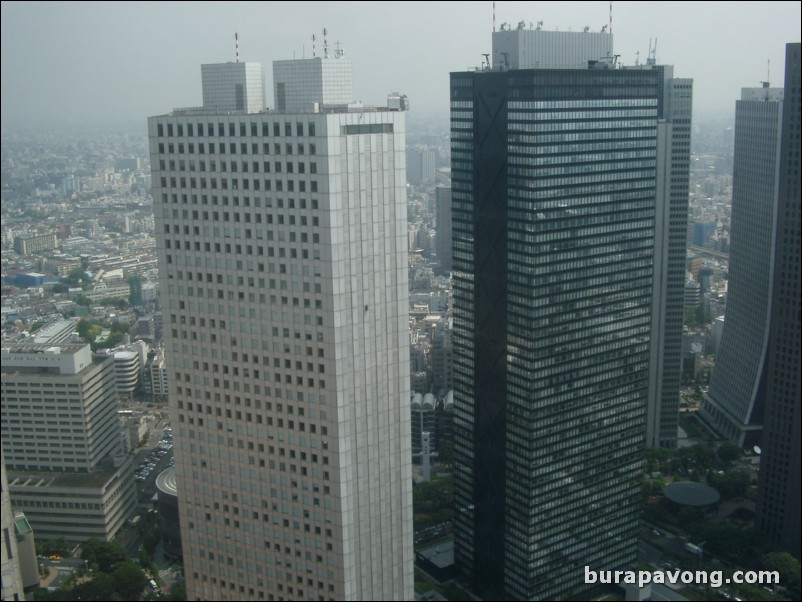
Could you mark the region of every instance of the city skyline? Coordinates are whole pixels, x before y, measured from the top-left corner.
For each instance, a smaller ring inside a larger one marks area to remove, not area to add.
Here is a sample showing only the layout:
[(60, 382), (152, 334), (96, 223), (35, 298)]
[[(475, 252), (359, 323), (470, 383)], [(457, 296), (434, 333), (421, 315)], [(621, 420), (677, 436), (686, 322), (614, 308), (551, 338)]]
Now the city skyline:
[[(367, 104), (378, 104), (385, 95), (396, 90), (409, 96), (413, 113), (447, 112), (448, 94), (447, 73), (479, 66), (490, 45), (478, 46), (473, 41), (487, 39), (493, 25), (491, 2), (462, 3), (456, 15), (452, 3), (370, 4), (293, 3), (284, 6), (278, 19), (273, 5), (200, 3), (190, 15), (178, 4), (2, 3), (2, 128), (138, 121), (164, 110), (166, 99), (178, 106), (189, 106), (200, 83), (196, 64), (235, 60), (234, 32), (239, 34), (239, 60), (263, 62), (312, 56), (312, 37), (315, 33), (317, 56), (324, 54), (323, 27), (328, 29), (328, 51), (333, 54), (338, 42), (355, 63), (354, 96)], [(800, 38), (800, 3), (794, 2), (720, 4), (715, 3), (613, 3), (614, 42), (624, 64), (634, 64), (638, 50), (644, 63), (651, 43), (657, 42), (657, 63), (669, 64), (696, 81), (694, 115), (733, 115), (732, 98), (738, 98), (741, 86), (756, 86), (767, 77), (767, 60), (771, 61), (771, 80), (782, 79), (783, 44)], [(544, 23), (544, 30), (598, 30), (609, 22), (609, 3), (597, 1), (568, 4), (496, 2), (496, 26)], [(387, 23), (396, 31), (410, 31), (411, 36), (388, 41)], [(114, 24), (125, 22), (124, 32)], [(182, 31), (192, 32), (186, 40)], [(145, 68), (158, 63), (159, 69)]]

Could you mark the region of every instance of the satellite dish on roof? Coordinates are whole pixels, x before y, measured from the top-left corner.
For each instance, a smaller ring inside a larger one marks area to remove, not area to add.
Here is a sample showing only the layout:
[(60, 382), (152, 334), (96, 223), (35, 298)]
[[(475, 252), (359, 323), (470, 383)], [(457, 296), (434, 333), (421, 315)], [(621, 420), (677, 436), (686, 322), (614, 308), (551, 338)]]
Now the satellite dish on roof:
[(760, 455), (761, 453), (761, 448), (757, 445), (756, 444), (753, 448), (753, 450), (756, 455)]

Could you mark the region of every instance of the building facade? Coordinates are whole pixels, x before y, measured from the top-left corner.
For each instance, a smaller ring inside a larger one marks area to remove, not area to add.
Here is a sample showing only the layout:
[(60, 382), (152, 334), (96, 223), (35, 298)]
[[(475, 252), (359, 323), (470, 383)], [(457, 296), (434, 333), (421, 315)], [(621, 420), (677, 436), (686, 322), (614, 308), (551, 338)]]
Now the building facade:
[(452, 234), (452, 219), (451, 190), (450, 186), (441, 186), (436, 187), (435, 191), (436, 213), (436, 252), (439, 266), (441, 273), (447, 274), (451, 272), (453, 263), (452, 256), (452, 249), (453, 245)]
[(29, 255), (34, 253), (53, 250), (57, 248), (58, 244), (56, 233), (48, 233), (46, 234), (38, 234), (27, 236), (22, 236), (14, 238), (14, 248), (15, 252), (21, 255)]
[(766, 395), (766, 372), (775, 270), (781, 135), (783, 112), (783, 88), (769, 88), (767, 82), (764, 88), (742, 88), (742, 99), (736, 102), (731, 232), (728, 293), (723, 335), (711, 380), (700, 410), (702, 417), (722, 436), (737, 445), (750, 447), (760, 443)]
[(8, 487), (3, 453), (0, 462), (1, 477), (0, 484), (0, 535), (2, 539), (0, 551), (2, 563), (0, 565), (2, 572), (2, 601), (16, 601), (25, 600), (25, 596), (15, 529), (14, 519)]
[(277, 112), (259, 110), (218, 112), (188, 108), (148, 120), (162, 297), (169, 366), (169, 397), (175, 437), (176, 476), (188, 597), (213, 600), (332, 599), (411, 599), (413, 594), (410, 420), (404, 112), (363, 108), (351, 101), (350, 62), (340, 57), (277, 62), (273, 68)]
[(768, 359), (765, 414), (756, 521), (757, 528), (798, 556), (800, 552), (800, 475), (802, 471), (800, 445), (802, 392), (800, 388), (800, 321), (802, 292), (800, 288), (800, 226), (802, 219), (800, 208), (800, 118), (800, 43), (786, 45), (785, 85), (780, 162), (778, 221), (775, 253), (776, 257)]
[[(635, 562), (640, 501), (639, 490), (650, 378), (653, 273), (660, 151), (659, 121), (663, 72), (655, 68), (619, 69), (612, 56), (599, 61), (597, 44), (613, 47), (610, 33), (585, 48), (581, 33), (563, 35), (534, 59), (494, 47), (494, 54), (508, 54), (499, 68), (451, 74), (451, 104), (454, 320), (455, 556), (458, 566), (480, 596), (523, 600), (564, 598), (581, 594), (584, 565), (598, 570), (623, 567)], [(563, 68), (563, 57), (575, 57), (574, 41), (579, 41), (583, 67)], [(497, 38), (508, 47), (510, 31)], [(525, 38), (543, 32), (519, 30)]]
[(693, 83), (691, 79), (674, 77), (672, 66), (657, 65), (651, 57), (645, 66), (631, 67), (635, 69), (652, 69), (658, 73), (658, 162), (656, 195), (652, 323), (650, 361), (649, 395), (647, 406), (647, 446), (675, 448), (677, 443), (682, 365), (682, 341), (685, 301), (685, 271), (687, 240), (687, 226), (691, 148), (691, 126)]
[(62, 344), (58, 346), (32, 344), (2, 350), (2, 434), (11, 498), (15, 509), (24, 512), (40, 539), (63, 537), (71, 542), (92, 538), (112, 539), (134, 508), (136, 501), (131, 459), (123, 453), (123, 439), (117, 413), (117, 391), (113, 358), (92, 355), (88, 344)]

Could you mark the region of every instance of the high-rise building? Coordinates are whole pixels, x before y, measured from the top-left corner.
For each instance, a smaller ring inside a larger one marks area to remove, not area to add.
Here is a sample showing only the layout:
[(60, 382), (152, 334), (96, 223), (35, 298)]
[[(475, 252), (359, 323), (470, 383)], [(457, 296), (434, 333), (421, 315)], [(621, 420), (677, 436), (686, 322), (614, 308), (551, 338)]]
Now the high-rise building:
[[(455, 561), (480, 595), (524, 600), (569, 597), (583, 588), (583, 567), (611, 569), (635, 562), (640, 505), (639, 486), (651, 383), (650, 349), (653, 325), (653, 278), (658, 267), (679, 260), (678, 300), (681, 315), (685, 252), (682, 204), (669, 208), (668, 179), (686, 180), (688, 147), (676, 151), (687, 161), (673, 172), (667, 152), (675, 143), (665, 122), (675, 118), (690, 119), (690, 81), (673, 80), (670, 69), (650, 63), (627, 69), (617, 67), (610, 33), (548, 32), (522, 29), (494, 33), (493, 61), (481, 71), (451, 73), (451, 98), (454, 317)], [(682, 251), (655, 248), (655, 237), (679, 227)], [(670, 103), (678, 97), (685, 113)], [(682, 348), (676, 351), (678, 371)]]
[(350, 62), (338, 52), (335, 56), (274, 63), (275, 112), (249, 105), (247, 110), (184, 109), (148, 120), (162, 296), (169, 365), (169, 399), (174, 428), (177, 485), (188, 596), (194, 599), (227, 600), (320, 599), (409, 599), (413, 596), (410, 401), (404, 112), (352, 103)]
[(408, 179), (411, 184), (418, 185), (430, 185), (434, 184), (436, 176), (436, 170), (435, 153), (433, 149), (422, 147), (408, 148), (407, 155), (407, 159)]
[(802, 429), (800, 420), (802, 393), (800, 389), (800, 321), (802, 292), (800, 288), (800, 226), (802, 219), (800, 208), (800, 116), (802, 112), (800, 105), (800, 43), (786, 45), (785, 88), (779, 168), (778, 218), (775, 248), (774, 280), (767, 363), (766, 401), (758, 493), (756, 526), (773, 540), (778, 541), (798, 556), (800, 552), (800, 476), (802, 472), (800, 440)]
[(62, 537), (73, 542), (89, 538), (112, 539), (135, 508), (136, 500), (131, 458), (124, 454), (122, 434), (117, 412), (117, 391), (113, 357), (93, 356), (88, 344), (38, 344), (32, 343), (2, 350), (2, 436), (11, 497), (15, 510), (23, 511), (41, 539)]
[(729, 283), (723, 335), (709, 386), (700, 409), (701, 416), (722, 436), (742, 447), (760, 444), (766, 395), (766, 373), (775, 271), (778, 204), (778, 185), (780, 177), (780, 148), (783, 112), (783, 88), (769, 88), (767, 81), (762, 88), (743, 88), (741, 100), (736, 102), (731, 231), (731, 244), (728, 269)]
[(440, 272), (447, 274), (451, 272), (453, 264), (452, 255), (452, 221), (451, 190), (451, 186), (437, 186), (435, 190), (436, 212), (436, 251)]
[(673, 67), (656, 65), (653, 58), (649, 58), (646, 67), (657, 70), (659, 82), (657, 171), (651, 340), (649, 389), (647, 407), (647, 446), (675, 448), (677, 444), (678, 423), (682, 366), (682, 339), (684, 316), (688, 202), (691, 146), (692, 79), (673, 77)]

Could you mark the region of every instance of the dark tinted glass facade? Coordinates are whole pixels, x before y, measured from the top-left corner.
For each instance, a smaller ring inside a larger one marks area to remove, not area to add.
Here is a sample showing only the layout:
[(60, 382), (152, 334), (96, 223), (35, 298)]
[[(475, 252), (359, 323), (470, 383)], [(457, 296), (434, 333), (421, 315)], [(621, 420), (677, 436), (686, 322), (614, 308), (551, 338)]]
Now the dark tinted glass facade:
[(736, 445), (750, 447), (761, 442), (766, 392), (766, 375), (775, 257), (775, 241), (778, 193), (778, 176), (783, 104), (779, 97), (770, 99), (745, 99), (736, 102), (731, 230), (728, 290), (724, 330), (709, 388), (705, 395), (701, 414), (721, 435)]
[(454, 73), (451, 77), (451, 99), (454, 315), (454, 379), (456, 462), (456, 559), (463, 572), (480, 595), (522, 599), (554, 599), (572, 595), (582, 586), (584, 565), (597, 569), (623, 566), (635, 560), (648, 379), (656, 186), (658, 75), (654, 70), (527, 70)]
[(800, 105), (800, 43), (786, 45), (785, 95), (783, 112), (775, 273), (767, 374), (767, 392), (757, 511), (757, 526), (774, 541), (779, 542), (799, 557), (800, 551), (800, 511), (801, 437), (802, 430), (800, 417), (802, 400), (801, 374), (800, 325), (802, 290), (800, 286), (800, 257), (802, 213), (800, 209), (800, 140), (802, 111)]

